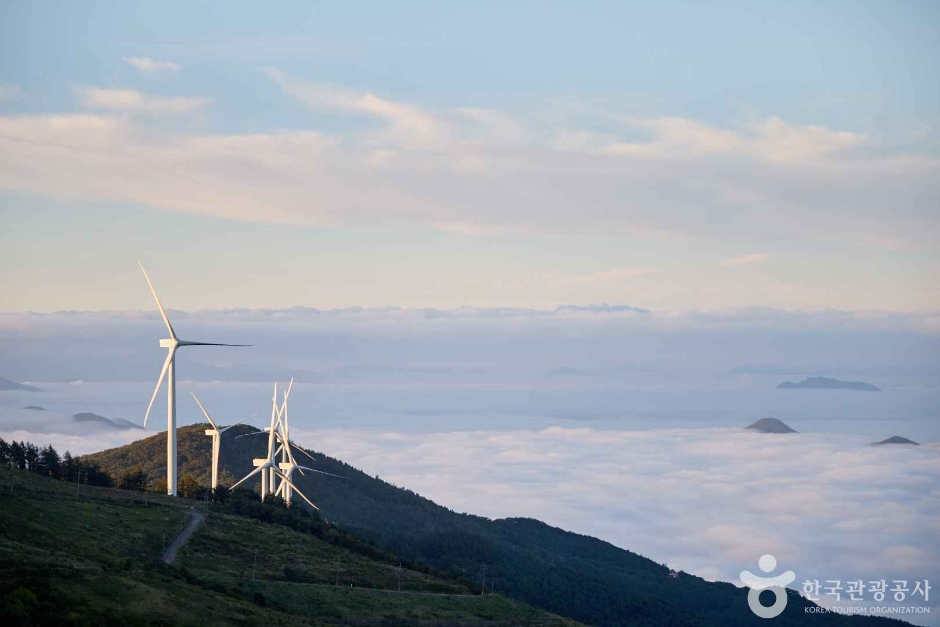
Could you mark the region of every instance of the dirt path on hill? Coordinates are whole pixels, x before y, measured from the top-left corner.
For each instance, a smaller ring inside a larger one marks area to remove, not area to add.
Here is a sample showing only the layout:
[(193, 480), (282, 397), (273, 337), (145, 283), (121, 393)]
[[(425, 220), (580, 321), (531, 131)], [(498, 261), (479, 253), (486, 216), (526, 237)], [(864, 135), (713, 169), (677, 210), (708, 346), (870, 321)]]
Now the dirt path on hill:
[(176, 557), (177, 552), (189, 538), (202, 521), (204, 517), (202, 513), (195, 510), (190, 510), (186, 513), (190, 514), (191, 520), (187, 526), (174, 540), (165, 552), (162, 559), (166, 564), (172, 564)]

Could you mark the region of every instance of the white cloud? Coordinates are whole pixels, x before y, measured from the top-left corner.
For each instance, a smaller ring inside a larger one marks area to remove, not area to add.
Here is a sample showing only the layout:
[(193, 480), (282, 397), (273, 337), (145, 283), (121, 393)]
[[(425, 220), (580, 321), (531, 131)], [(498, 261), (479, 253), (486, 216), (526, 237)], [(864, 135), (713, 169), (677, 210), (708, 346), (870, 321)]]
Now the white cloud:
[[(317, 111), (370, 118), (380, 124), (333, 132), (315, 117), (314, 128), (240, 135), (151, 134), (142, 118), (121, 124), (104, 114), (98, 124), (115, 128), (104, 140), (96, 127), (84, 125), (86, 149), (61, 150), (50, 127), (72, 116), (4, 117), (0, 124), (19, 138), (0, 137), (0, 187), (70, 198), (140, 203), (159, 208), (258, 221), (311, 225), (376, 223), (436, 226), (469, 234), (528, 232), (596, 233), (759, 240), (793, 237), (871, 245), (876, 241), (926, 247), (940, 236), (933, 199), (940, 193), (940, 162), (930, 157), (892, 152), (857, 134), (811, 126), (791, 125), (777, 118), (725, 127), (682, 118), (626, 118), (602, 131), (584, 131), (572, 119), (543, 123), (536, 114), (523, 118), (487, 109), (453, 108), (434, 111), (367, 92), (356, 92), (300, 80), (274, 69), (267, 72), (285, 93)], [(149, 96), (132, 90), (84, 88), (79, 92), (86, 106), (110, 112), (187, 113), (209, 105), (210, 98)], [(620, 133), (649, 132), (649, 141), (623, 141)]]
[(637, 143), (615, 142), (603, 148), (613, 154), (675, 158), (702, 157), (726, 154), (748, 155), (771, 162), (799, 164), (831, 156), (864, 145), (866, 137), (856, 133), (837, 131), (818, 126), (796, 126), (788, 124), (776, 116), (757, 122), (750, 122), (731, 129), (723, 129), (701, 122), (684, 118), (659, 117), (655, 118), (621, 118), (625, 125), (651, 132), (652, 141)]
[(147, 95), (138, 91), (126, 89), (108, 89), (88, 87), (75, 89), (86, 108), (125, 112), (136, 112), (152, 114), (182, 114), (189, 113), (208, 106), (213, 102), (212, 98), (204, 97), (175, 96), (169, 97)]
[(175, 73), (180, 70), (180, 66), (173, 62), (156, 60), (146, 57), (122, 57), (123, 60), (137, 69), (137, 70), (146, 74), (154, 74), (163, 72), (168, 73)]
[(298, 80), (274, 68), (268, 68), (265, 73), (278, 84), (286, 94), (302, 102), (311, 108), (322, 111), (369, 116), (386, 121), (391, 126), (391, 133), (386, 136), (386, 140), (406, 146), (431, 148), (443, 139), (442, 134), (444, 130), (442, 123), (426, 112), (417, 107), (379, 97), (370, 92), (360, 93), (338, 89), (328, 85)]
[(756, 263), (769, 259), (771, 255), (764, 253), (753, 253), (732, 258), (722, 261), (719, 265), (719, 267), (723, 268)]
[(11, 102), (20, 100), (25, 96), (25, 92), (23, 91), (22, 87), (16, 84), (0, 83), (0, 103), (5, 102)]

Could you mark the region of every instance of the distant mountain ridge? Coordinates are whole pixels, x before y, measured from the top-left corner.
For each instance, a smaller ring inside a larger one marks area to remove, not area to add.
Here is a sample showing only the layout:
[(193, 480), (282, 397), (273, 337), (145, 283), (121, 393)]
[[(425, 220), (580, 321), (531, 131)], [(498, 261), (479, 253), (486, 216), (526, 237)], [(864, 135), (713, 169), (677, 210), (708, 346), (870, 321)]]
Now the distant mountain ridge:
[[(670, 572), (670, 568), (601, 540), (556, 528), (529, 518), (490, 519), (451, 511), (405, 488), (397, 487), (316, 451), (309, 451), (318, 461), (312, 463), (313, 468), (343, 476), (344, 480), (312, 473), (293, 476), (299, 487), (320, 507), (321, 515), (349, 532), (410, 560), (420, 560), (441, 568), (480, 574), (484, 565), (502, 593), (563, 616), (598, 626), (764, 627), (765, 622), (750, 612), (747, 605), (747, 591), (730, 583), (710, 582), (690, 574)], [(97, 463), (114, 476), (140, 465), (153, 482), (166, 474), (166, 433), (80, 458)], [(252, 470), (252, 458), (265, 456), (266, 438), (239, 436), (258, 432), (241, 424), (222, 437), (220, 481), (228, 486)], [(205, 425), (198, 424), (178, 429), (178, 456), (180, 476), (191, 473), (203, 486), (209, 482), (210, 441), (204, 434)], [(773, 622), (778, 627), (801, 627), (806, 624), (804, 608), (814, 605), (792, 592), (786, 611)], [(857, 624), (894, 626), (885, 619), (814, 614), (813, 623), (823, 627)], [(251, 481), (245, 488), (256, 489), (258, 481)]]
[(777, 386), (778, 389), (843, 389), (859, 391), (881, 391), (878, 387), (868, 383), (856, 381), (843, 381), (831, 378), (823, 377), (810, 377), (798, 383), (786, 381)]
[(43, 392), (43, 390), (39, 388), (0, 377), (0, 391), (14, 391)]
[(72, 416), (73, 422), (91, 422), (103, 425), (111, 428), (122, 429), (140, 428), (140, 426), (121, 418), (113, 419), (89, 412), (81, 412)]

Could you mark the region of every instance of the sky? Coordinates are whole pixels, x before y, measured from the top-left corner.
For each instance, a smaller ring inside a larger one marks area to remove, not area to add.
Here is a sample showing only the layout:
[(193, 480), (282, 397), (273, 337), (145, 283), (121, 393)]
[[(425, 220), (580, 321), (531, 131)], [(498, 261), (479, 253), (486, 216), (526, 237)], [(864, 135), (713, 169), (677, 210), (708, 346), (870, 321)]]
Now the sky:
[(834, 309), (927, 315), (940, 309), (940, 160), (939, 9), (936, 3), (714, 3), (709, 6), (669, 3), (478, 3), (461, 7), (431, 3), (280, 3), (275, 10), (249, 3), (152, 5), (6, 2), (0, 9), (0, 289), (0, 311), (149, 310), (153, 306), (135, 263), (144, 262), (167, 306), (181, 310), (290, 307), (527, 308), (549, 311), (562, 304), (616, 303), (665, 312), (766, 308), (802, 312)]
[[(649, 3), (595, 2), (199, 3), (0, 2), (0, 376), (42, 387), (43, 392), (0, 391), (0, 435), (87, 453), (164, 429), (162, 391), (146, 429), (94, 432), (71, 415), (87, 411), (140, 424), (165, 354), (156, 343), (166, 333), (136, 262), (143, 262), (182, 340), (249, 343), (251, 348), (187, 347), (177, 355), (180, 425), (203, 420), (188, 393), (195, 391), (223, 422), (267, 415), (271, 381), (297, 380), (291, 403), (299, 441), (456, 509), (494, 517), (530, 515), (713, 579), (733, 580), (768, 550), (803, 578), (936, 578), (940, 386), (940, 4), (933, 2)], [(781, 381), (822, 375), (876, 384), (880, 393), (775, 389)], [(779, 417), (800, 432), (782, 439), (742, 431), (765, 415)], [(869, 447), (890, 434), (915, 438), (921, 447)]]

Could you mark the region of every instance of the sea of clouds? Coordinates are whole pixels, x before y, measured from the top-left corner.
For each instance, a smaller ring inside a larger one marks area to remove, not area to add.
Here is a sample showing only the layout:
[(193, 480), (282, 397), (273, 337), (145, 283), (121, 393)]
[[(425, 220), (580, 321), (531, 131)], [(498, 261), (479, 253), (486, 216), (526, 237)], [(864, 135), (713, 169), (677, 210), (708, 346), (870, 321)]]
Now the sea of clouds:
[[(297, 442), (343, 460), (396, 485), (405, 486), (449, 508), (494, 518), (529, 516), (571, 531), (595, 536), (670, 566), (710, 579), (737, 582), (741, 570), (755, 570), (760, 555), (773, 553), (781, 567), (797, 574), (796, 588), (805, 580), (871, 580), (940, 581), (940, 445), (933, 441), (919, 446), (870, 446), (871, 437), (832, 432), (785, 434), (764, 434), (731, 427), (630, 430), (571, 426), (552, 426), (536, 429), (492, 429), (425, 432), (342, 428), (324, 429), (294, 428)], [(40, 433), (21, 427), (0, 430), (0, 437), (30, 440), (82, 452), (115, 446), (149, 435), (154, 431), (97, 429), (69, 422), (62, 414)], [(937, 618), (936, 596), (929, 603)]]
[[(179, 425), (203, 420), (188, 393), (193, 390), (223, 424), (245, 419), (258, 426), (269, 413), (273, 380), (299, 376), (291, 396), (292, 435), (299, 442), (455, 509), (490, 517), (529, 516), (572, 531), (592, 535), (676, 568), (711, 579), (733, 581), (767, 552), (803, 580), (929, 580), (940, 583), (940, 400), (936, 314), (807, 313), (754, 310), (716, 314), (647, 312), (626, 307), (599, 306), (533, 310), (413, 310), (390, 309), (170, 312), (182, 338), (216, 341), (252, 340), (252, 349), (183, 349), (179, 357)], [(140, 424), (164, 355), (155, 343), (163, 328), (154, 314), (65, 312), (54, 314), (0, 314), (5, 378), (32, 382), (44, 392), (0, 391), (0, 437), (47, 444), (78, 454), (125, 444), (165, 428), (165, 396), (159, 395), (147, 429), (116, 429), (72, 421), (73, 413), (88, 412)], [(883, 387), (882, 393), (775, 389), (778, 382), (815, 374), (867, 381)], [(742, 428), (763, 416), (776, 416), (800, 432), (788, 435), (758, 434)], [(921, 446), (870, 446), (893, 434), (921, 441)], [(918, 621), (937, 625), (936, 592), (930, 600), (933, 612)]]

